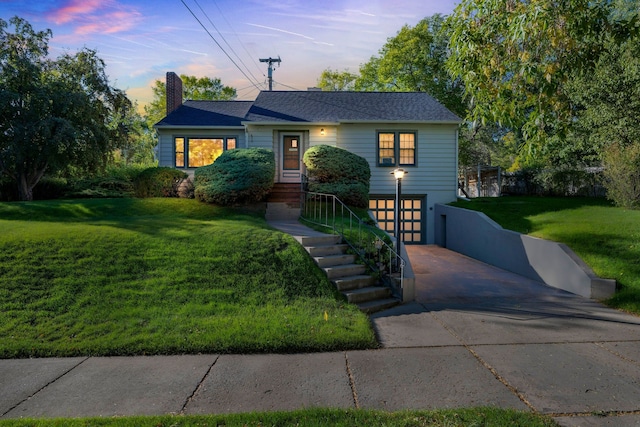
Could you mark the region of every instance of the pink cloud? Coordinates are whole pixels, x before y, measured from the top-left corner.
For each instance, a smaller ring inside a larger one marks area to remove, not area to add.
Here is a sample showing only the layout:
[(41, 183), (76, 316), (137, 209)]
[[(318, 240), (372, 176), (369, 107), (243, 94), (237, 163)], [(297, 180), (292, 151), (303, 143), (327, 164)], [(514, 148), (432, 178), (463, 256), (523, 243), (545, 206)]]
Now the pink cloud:
[(142, 16), (134, 7), (122, 5), (116, 1), (106, 0), (70, 0), (61, 7), (48, 13), (48, 19), (58, 24), (68, 24), (74, 27), (73, 31), (75, 35), (87, 35), (99, 33), (104, 34), (112, 34), (126, 31), (135, 27), (140, 21)]
[(58, 9), (53, 11), (49, 14), (48, 18), (57, 24), (64, 24), (73, 21), (79, 17), (93, 13), (101, 7), (101, 0), (70, 0), (65, 5)]

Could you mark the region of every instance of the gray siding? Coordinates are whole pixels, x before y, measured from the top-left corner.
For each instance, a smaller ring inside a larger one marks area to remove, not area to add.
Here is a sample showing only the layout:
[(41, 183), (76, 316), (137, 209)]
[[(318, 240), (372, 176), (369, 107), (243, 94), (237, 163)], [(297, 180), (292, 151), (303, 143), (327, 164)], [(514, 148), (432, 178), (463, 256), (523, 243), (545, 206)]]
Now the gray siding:
[(377, 162), (377, 132), (386, 130), (415, 132), (417, 136), (416, 161), (417, 165), (404, 167), (409, 173), (403, 182), (403, 192), (414, 194), (423, 194), (442, 191), (451, 193), (451, 200), (455, 200), (456, 193), (457, 165), (456, 126), (434, 125), (374, 125), (355, 124), (353, 125), (341, 125), (338, 132), (338, 146), (368, 159), (372, 173), (370, 190), (372, 194), (390, 194), (395, 192), (395, 182), (390, 173), (395, 168), (391, 167), (378, 167)]
[(391, 174), (395, 167), (378, 167), (377, 162), (377, 131), (400, 131), (415, 132), (417, 136), (416, 159), (416, 166), (403, 167), (408, 173), (402, 183), (402, 193), (407, 196), (425, 196), (425, 208), (426, 244), (434, 244), (434, 205), (440, 203), (448, 203), (456, 200), (457, 182), (457, 125), (398, 124), (394, 125), (342, 124), (338, 129), (337, 146), (366, 158), (369, 162), (371, 170), (370, 193), (374, 195), (395, 195), (395, 180)]

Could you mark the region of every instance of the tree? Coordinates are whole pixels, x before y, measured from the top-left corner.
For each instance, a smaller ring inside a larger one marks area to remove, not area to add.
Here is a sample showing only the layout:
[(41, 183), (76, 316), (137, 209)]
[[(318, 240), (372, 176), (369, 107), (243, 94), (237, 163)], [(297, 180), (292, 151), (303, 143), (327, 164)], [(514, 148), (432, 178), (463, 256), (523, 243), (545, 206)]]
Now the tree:
[(640, 38), (635, 37), (620, 43), (610, 40), (605, 50), (590, 73), (575, 73), (567, 84), (569, 95), (576, 108), (575, 140), (584, 143), (583, 149), (589, 150), (592, 157), (597, 160), (597, 154), (612, 143), (619, 143), (623, 148), (640, 142)]
[[(180, 75), (183, 85), (183, 99), (188, 100), (232, 100), (237, 96), (236, 89), (228, 86), (223, 85), (219, 78), (202, 77), (188, 76), (184, 74)], [(156, 80), (152, 88), (153, 94), (153, 99), (149, 104), (145, 106), (145, 113), (148, 125), (151, 129), (158, 122), (164, 118), (166, 114), (166, 83), (160, 80)]]
[(420, 21), (415, 27), (405, 26), (380, 49), (379, 55), (373, 57), (360, 67), (360, 76), (356, 81), (355, 86), (356, 90), (373, 91), (424, 91), (429, 93), (455, 113), (462, 116), (466, 115), (466, 106), (463, 100), (464, 88), (460, 79), (452, 78), (446, 66), (448, 56), (449, 28), (444, 25), (445, 19), (442, 15), (437, 14)]
[(28, 22), (15, 16), (8, 22), (14, 26), (14, 32), (9, 32), (7, 22), (0, 18), (0, 172), (17, 183), (20, 200), (32, 200), (33, 189), (45, 173), (53, 173), (70, 167), (86, 171), (104, 166), (118, 144), (109, 123), (126, 98), (125, 93), (110, 86), (104, 69), (104, 63), (93, 50), (83, 49), (73, 55), (65, 54), (54, 60), (48, 59), (48, 42), (53, 33), (49, 30), (36, 32)]
[(621, 40), (636, 31), (637, 13), (631, 13), (629, 8), (620, 14), (620, 4), (628, 6), (624, 0), (620, 2), (577, 0), (462, 0), (446, 24), (451, 30), (451, 53), (447, 66), (454, 76), (463, 80), (469, 103), (469, 120), (491, 124), (496, 123), (521, 133), (525, 144), (525, 155), (529, 161), (534, 161), (544, 153), (544, 146), (555, 137), (562, 141), (574, 122), (574, 106), (566, 85), (573, 72), (587, 74), (599, 59), (604, 49), (603, 40), (610, 39)]
[(112, 120), (111, 124), (115, 137), (118, 142), (119, 150), (116, 154), (116, 160), (126, 166), (131, 164), (150, 165), (154, 162), (154, 148), (157, 143), (154, 136), (152, 127), (151, 129), (146, 120), (138, 111), (137, 105), (125, 99), (122, 106), (118, 110), (117, 116)]
[(341, 72), (327, 68), (322, 73), (316, 84), (324, 91), (347, 91), (355, 89), (355, 82), (358, 77), (358, 75), (345, 70)]

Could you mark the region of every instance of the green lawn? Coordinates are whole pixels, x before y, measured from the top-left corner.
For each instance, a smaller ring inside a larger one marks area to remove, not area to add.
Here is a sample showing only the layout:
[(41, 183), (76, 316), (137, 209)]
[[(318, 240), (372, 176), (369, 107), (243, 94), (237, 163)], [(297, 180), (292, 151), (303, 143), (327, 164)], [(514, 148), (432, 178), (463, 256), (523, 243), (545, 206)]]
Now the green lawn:
[(346, 303), (299, 245), (289, 236), (268, 227), (261, 214), (217, 207), (186, 199), (105, 199), (0, 204), (0, 358), (90, 355), (174, 354), (206, 352), (237, 353), (319, 351), (376, 347), (375, 338), (367, 317), (354, 306)]
[(190, 427), (201, 426), (252, 427), (275, 426), (331, 427), (374, 426), (401, 427), (445, 427), (484, 426), (509, 427), (516, 426), (539, 427), (552, 427), (558, 425), (550, 418), (526, 412), (490, 408), (477, 408), (454, 410), (389, 412), (360, 410), (316, 409), (294, 411), (205, 416), (120, 417), (114, 418), (69, 419), (47, 420), (12, 420), (0, 421), (0, 427), (100, 427), (104, 426), (115, 427)]
[(505, 228), (546, 239), (564, 243), (573, 249), (600, 277), (617, 279), (619, 288), (615, 296), (606, 302), (611, 306), (635, 313), (640, 315), (640, 211), (613, 207), (605, 199), (585, 198), (506, 197), (474, 199), (470, 202), (460, 201), (452, 204), (456, 206), (481, 211)]

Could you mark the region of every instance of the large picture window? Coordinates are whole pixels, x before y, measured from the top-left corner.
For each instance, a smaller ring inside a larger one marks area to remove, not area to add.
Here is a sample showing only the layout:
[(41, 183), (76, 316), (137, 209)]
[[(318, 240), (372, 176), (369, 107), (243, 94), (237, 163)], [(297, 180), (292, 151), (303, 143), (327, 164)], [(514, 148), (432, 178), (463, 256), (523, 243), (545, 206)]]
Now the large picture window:
[(392, 167), (399, 166), (416, 166), (416, 134), (413, 132), (378, 132), (378, 166), (388, 166)]
[(175, 137), (175, 166), (178, 168), (195, 168), (212, 164), (225, 150), (235, 149), (237, 146), (237, 138), (233, 137), (213, 138), (193, 138)]

